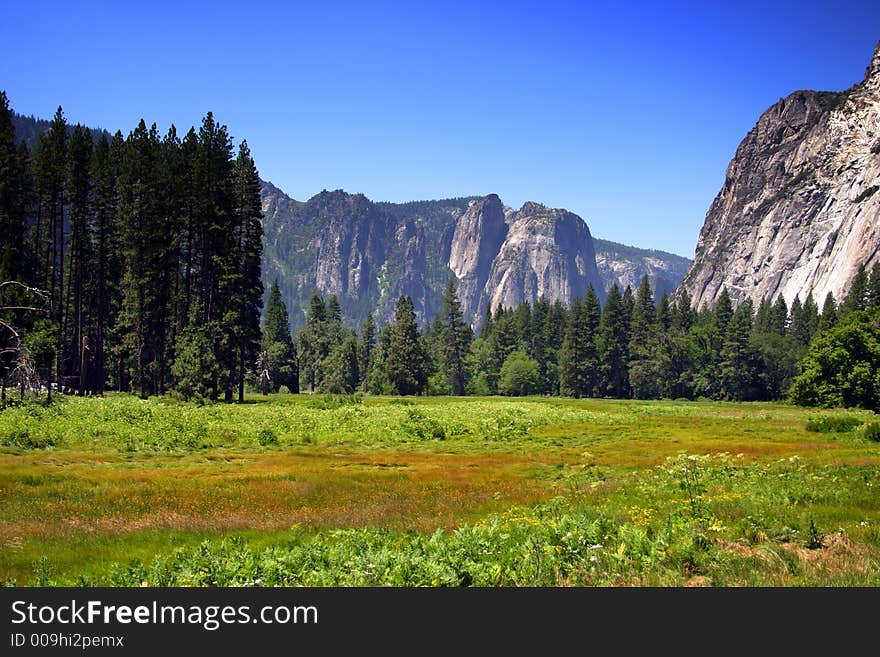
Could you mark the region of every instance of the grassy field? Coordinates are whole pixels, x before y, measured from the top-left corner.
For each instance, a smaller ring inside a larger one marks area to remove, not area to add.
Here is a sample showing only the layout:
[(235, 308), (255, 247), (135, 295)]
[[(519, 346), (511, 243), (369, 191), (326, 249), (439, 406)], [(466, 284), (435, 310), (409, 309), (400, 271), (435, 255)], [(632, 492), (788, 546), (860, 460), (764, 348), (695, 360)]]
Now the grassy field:
[(67, 399), (50, 407), (24, 406), (0, 410), (0, 580), (21, 585), (412, 585), (880, 586), (880, 444), (867, 438), (874, 414), (852, 410), (818, 411), (783, 405), (592, 400), (473, 398), (352, 398), (292, 396), (249, 397), (247, 404), (199, 406), (167, 400), (111, 395), (105, 398)]

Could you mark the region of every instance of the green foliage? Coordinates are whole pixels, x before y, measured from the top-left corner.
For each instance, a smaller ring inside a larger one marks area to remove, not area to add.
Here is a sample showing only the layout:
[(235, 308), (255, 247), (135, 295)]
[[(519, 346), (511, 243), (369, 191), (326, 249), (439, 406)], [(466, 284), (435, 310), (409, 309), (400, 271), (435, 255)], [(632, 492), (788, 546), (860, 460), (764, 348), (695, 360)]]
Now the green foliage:
[(385, 356), (384, 367), (387, 379), (397, 394), (406, 395), (421, 394), (426, 386), (428, 377), (428, 356), (422, 344), (414, 313), (412, 298), (401, 296), (396, 303), (395, 320), (388, 332), (388, 348)]
[(182, 331), (175, 346), (176, 358), (170, 370), (177, 380), (176, 394), (185, 401), (193, 400), (202, 403), (217, 399), (217, 383), (220, 373), (220, 366), (214, 355), (212, 337), (208, 332), (210, 327), (191, 325)]
[(878, 314), (853, 311), (843, 317), (835, 327), (821, 333), (811, 345), (800, 365), (801, 372), (793, 382), (789, 395), (794, 403), (807, 406), (842, 407), (857, 407), (876, 410), (880, 408), (880, 326)]
[(858, 417), (843, 415), (822, 415), (824, 416), (812, 417), (806, 422), (806, 429), (809, 431), (823, 433), (845, 433), (850, 432), (864, 423), (864, 420)]
[(534, 393), (539, 382), (540, 375), (538, 363), (523, 351), (519, 350), (511, 353), (505, 360), (501, 368), (498, 386), (499, 392), (504, 395), (521, 396)]
[(880, 442), (880, 423), (876, 422), (873, 422), (866, 425), (863, 430), (863, 437), (868, 440), (875, 442)]
[[(260, 548), (234, 536), (179, 549), (156, 557), (150, 565), (137, 561), (113, 566), (85, 582), (90, 585), (153, 586), (605, 586), (627, 584), (678, 586), (700, 581), (714, 586), (809, 585), (846, 582), (848, 577), (862, 583), (876, 582), (880, 572), (875, 561), (867, 560), (862, 573), (832, 574), (823, 568), (814, 569), (790, 547), (793, 542), (816, 552), (829, 549), (828, 535), (819, 530), (820, 519), (808, 511), (815, 505), (829, 504), (842, 492), (863, 486), (864, 468), (809, 469), (787, 459), (776, 463), (746, 466), (742, 459), (725, 454), (703, 455), (681, 453), (627, 481), (627, 488), (604, 497), (603, 505), (590, 505), (577, 493), (528, 507), (515, 505), (454, 529), (429, 532), (397, 532), (382, 528), (340, 529), (311, 532), (294, 529), (280, 542)], [(587, 468), (580, 477), (587, 491), (601, 490), (602, 480)], [(46, 562), (34, 567), (39, 583), (53, 581), (52, 565)]]

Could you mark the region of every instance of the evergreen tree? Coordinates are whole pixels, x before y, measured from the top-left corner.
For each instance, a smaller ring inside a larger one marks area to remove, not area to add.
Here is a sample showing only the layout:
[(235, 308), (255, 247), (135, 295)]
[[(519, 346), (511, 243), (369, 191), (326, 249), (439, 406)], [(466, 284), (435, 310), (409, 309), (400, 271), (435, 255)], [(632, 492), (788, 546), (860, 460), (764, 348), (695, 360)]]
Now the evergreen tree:
[(634, 396), (638, 398), (656, 398), (662, 396), (665, 383), (663, 375), (667, 365), (665, 352), (661, 338), (662, 325), (655, 324), (657, 313), (653, 303), (653, 293), (647, 276), (643, 276), (637, 291), (630, 324), (628, 376), (630, 387)]
[(732, 302), (725, 286), (723, 287), (716, 301), (714, 309), (714, 320), (715, 326), (719, 334), (723, 336), (726, 332), (728, 324), (733, 314)]
[(809, 343), (809, 326), (803, 311), (803, 306), (797, 294), (792, 303), (789, 313), (790, 320), (789, 321), (788, 333), (792, 338), (795, 343), (805, 345)]
[(103, 394), (108, 377), (116, 380), (119, 376), (119, 369), (111, 359), (108, 367), (108, 354), (118, 340), (112, 329), (117, 326), (122, 299), (120, 282), (123, 276), (123, 265), (118, 216), (119, 206), (117, 183), (123, 140), (121, 133), (117, 133), (111, 143), (102, 133), (92, 154), (91, 171), (93, 194), (94, 260), (92, 264), (94, 280), (95, 337), (93, 347), (95, 392)]
[(309, 299), (305, 325), (298, 335), (300, 363), (300, 375), (305, 375), (307, 384), (310, 392), (314, 392), (321, 379), (322, 371), (321, 367), (323, 359), (329, 354), (329, 345), (327, 333), (325, 329), (327, 312), (324, 301), (317, 290), (313, 290)]
[(810, 291), (805, 301), (803, 307), (803, 322), (806, 327), (805, 334), (807, 338), (804, 344), (808, 345), (818, 331), (819, 321), (819, 309), (811, 291)]
[[(262, 305), (263, 285), (261, 279), (262, 235), (262, 207), (258, 172), (245, 140), (241, 145), (234, 166), (234, 207), (235, 225), (234, 230), (235, 246), (226, 278), (227, 287), (223, 292), (230, 296), (229, 332), (234, 336), (238, 359), (237, 377), (239, 402), (243, 401), (246, 364), (252, 362), (257, 352), (260, 340), (259, 318)], [(284, 347), (290, 351), (283, 355), (292, 359), (294, 363), (285, 383), (280, 383), (295, 391), (298, 386), (293, 384), (292, 378), (296, 377), (295, 353), (288, 328), (285, 332)], [(282, 303), (285, 319), (288, 312)], [(281, 304), (279, 291), (278, 300)]]
[(91, 356), (90, 341), (94, 345), (94, 335), (91, 329), (91, 310), (94, 306), (92, 295), (92, 282), (89, 271), (93, 258), (92, 193), (89, 167), (92, 154), (92, 137), (88, 129), (76, 124), (69, 139), (67, 180), (68, 222), (70, 235), (67, 278), (68, 284), (65, 305), (65, 316), (69, 318), (71, 339), (66, 348), (66, 353), (62, 359), (66, 364), (63, 374), (80, 395), (92, 389), (89, 374)]
[(322, 380), (320, 390), (325, 393), (342, 394), (351, 394), (355, 392), (360, 377), (358, 364), (357, 341), (354, 336), (349, 335), (340, 343), (335, 344), (325, 361), (324, 368), (324, 376)]
[(562, 345), (559, 355), (559, 377), (560, 395), (578, 398), (588, 395), (583, 390), (581, 366), (579, 359), (582, 341), (586, 337), (582, 335), (582, 305), (580, 299), (576, 298), (572, 302), (568, 315), (568, 320)]
[(37, 201), (36, 216), (33, 229), (31, 250), (34, 257), (34, 284), (48, 293), (51, 301), (49, 319), (54, 325), (50, 330), (56, 341), (45, 376), (50, 402), (60, 372), (64, 334), (65, 307), (63, 301), (65, 257), (65, 226), (66, 202), (65, 187), (67, 154), (67, 122), (59, 106), (48, 131), (40, 136), (36, 149), (35, 158)]
[(15, 133), (11, 118), (12, 114), (5, 92), (0, 91), (0, 233), (3, 245), (0, 249), (0, 281), (16, 280), (24, 281), (26, 277), (25, 266), (27, 252), (25, 240), (27, 209), (25, 191), (27, 171), (21, 155), (15, 144)]
[[(125, 267), (122, 280), (123, 302), (119, 318), (121, 343), (117, 345), (119, 357), (123, 362), (125, 380), (121, 383), (130, 382), (131, 389), (145, 396), (158, 393), (157, 386), (159, 337), (155, 329), (165, 316), (166, 309), (161, 302), (164, 291), (156, 285), (155, 267), (163, 259), (157, 255), (164, 249), (158, 229), (161, 221), (159, 201), (160, 193), (157, 177), (158, 171), (159, 139), (154, 125), (149, 131), (142, 119), (137, 128), (129, 135), (124, 152), (118, 181), (120, 193), (120, 213)], [(195, 322), (190, 318), (189, 326), (207, 325), (207, 321)]]
[(268, 374), (269, 390), (276, 391), (282, 386), (286, 386), (291, 393), (299, 393), (299, 375), (295, 345), (291, 337), (287, 310), (281, 296), (277, 281), (273, 281), (266, 304), (265, 323), (262, 333), (262, 350), (265, 354), (265, 369)]
[(877, 260), (872, 268), (869, 276), (867, 285), (866, 302), (867, 308), (880, 307), (880, 260)]
[(750, 300), (745, 300), (734, 312), (727, 326), (721, 351), (720, 372), (720, 393), (726, 399), (740, 401), (755, 399), (758, 376), (758, 357), (750, 341), (752, 325), (752, 305)]
[(756, 311), (753, 323), (753, 330), (757, 333), (770, 333), (774, 331), (773, 313), (772, 304), (766, 296), (761, 299)]
[(823, 305), (819, 323), (819, 331), (824, 331), (834, 326), (837, 322), (837, 305), (833, 293), (829, 291), (826, 296)]
[(216, 381), (220, 374), (220, 366), (215, 357), (213, 348), (215, 325), (206, 326), (200, 322), (201, 310), (197, 301), (191, 309), (191, 321), (178, 335), (175, 347), (176, 357), (171, 369), (176, 382), (175, 391), (183, 400), (193, 400), (202, 403), (216, 398)]
[(867, 302), (869, 293), (868, 286), (868, 277), (864, 265), (859, 265), (856, 273), (851, 282), (850, 289), (842, 305), (841, 311), (845, 313), (863, 310), (867, 307)]
[(694, 322), (694, 316), (691, 297), (686, 290), (682, 288), (675, 296), (675, 299), (670, 312), (670, 329), (682, 333), (688, 333)]
[(789, 310), (785, 298), (780, 294), (772, 307), (771, 311), (770, 330), (778, 335), (782, 336), (786, 335), (789, 324)]
[(629, 317), (617, 284), (613, 283), (608, 293), (602, 313), (599, 331), (599, 351), (601, 359), (601, 366), (603, 386), (605, 394), (618, 398), (628, 397), (628, 373)]
[(671, 328), (672, 311), (670, 305), (669, 298), (666, 292), (661, 294), (661, 295), (657, 303), (655, 314), (654, 323), (661, 332), (666, 332)]
[(440, 322), (440, 339), (442, 346), (442, 354), (441, 369), (454, 395), (464, 395), (467, 381), (466, 358), (472, 338), (472, 333), (469, 326), (464, 321), (460, 302), (457, 295), (457, 288), (451, 277), (444, 290), (442, 304)]
[(328, 346), (328, 353), (331, 345), (337, 345), (343, 340), (345, 332), (343, 324), (341, 308), (337, 295), (332, 295), (326, 305), (326, 314), (325, 325), (326, 339)]
[(539, 391), (549, 395), (552, 391), (547, 375), (550, 355), (547, 345), (547, 336), (545, 330), (547, 316), (550, 311), (550, 303), (542, 296), (535, 302), (531, 314), (529, 333), (530, 339), (526, 349), (527, 355), (538, 363), (539, 371)]
[(427, 382), (428, 374), (428, 358), (420, 339), (412, 299), (407, 296), (400, 296), (396, 304), (394, 323), (390, 326), (388, 338), (388, 351), (385, 356), (385, 368), (387, 377), (397, 394), (404, 395), (421, 394)]
[(358, 350), (359, 358), (358, 369), (362, 379), (362, 385), (365, 392), (370, 392), (368, 385), (368, 375), (371, 367), (376, 346), (376, 327), (372, 313), (368, 313), (361, 330), (361, 340)]

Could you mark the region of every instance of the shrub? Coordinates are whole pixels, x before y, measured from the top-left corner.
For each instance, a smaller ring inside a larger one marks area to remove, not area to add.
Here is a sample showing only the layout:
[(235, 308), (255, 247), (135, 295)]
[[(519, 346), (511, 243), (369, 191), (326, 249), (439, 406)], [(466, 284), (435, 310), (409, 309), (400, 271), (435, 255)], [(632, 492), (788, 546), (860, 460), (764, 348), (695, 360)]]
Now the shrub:
[(811, 418), (807, 421), (806, 428), (808, 431), (822, 433), (847, 433), (864, 423), (861, 419), (856, 417), (840, 415), (836, 416), (832, 415), (830, 416), (820, 416)]
[(522, 350), (511, 352), (501, 367), (498, 387), (501, 394), (515, 396), (529, 395), (535, 391), (540, 375), (539, 364)]
[(876, 422), (873, 422), (867, 425), (866, 425), (863, 431), (863, 434), (866, 439), (876, 442), (880, 442), (880, 423)]
[(402, 423), (402, 427), (405, 433), (420, 440), (444, 440), (446, 437), (445, 427), (436, 420), (427, 416), (420, 410), (416, 408), (407, 409), (407, 419)]
[(270, 429), (263, 429), (259, 431), (257, 438), (260, 445), (263, 446), (278, 445), (278, 438), (275, 432)]

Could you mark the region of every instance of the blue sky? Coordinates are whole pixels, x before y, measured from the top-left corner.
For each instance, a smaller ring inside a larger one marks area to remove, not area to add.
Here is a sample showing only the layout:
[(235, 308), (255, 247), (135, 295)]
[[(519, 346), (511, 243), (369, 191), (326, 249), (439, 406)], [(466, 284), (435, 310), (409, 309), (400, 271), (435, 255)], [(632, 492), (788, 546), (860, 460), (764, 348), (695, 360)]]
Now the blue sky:
[(514, 208), (529, 200), (572, 210), (584, 218), (595, 236), (691, 257), (707, 209), (721, 185), (737, 145), (767, 107), (796, 89), (841, 90), (860, 80), (880, 37), (880, 2), (659, 2), (655, 3), (525, 2), (447, 2), (95, 3), (5, 2), (0, 21), (0, 84), (16, 111), (49, 118), (60, 103), (70, 121), (128, 133), (141, 117), (165, 131), (172, 122), (183, 132), (212, 110), (237, 141), (247, 139), (262, 176), (302, 201), (326, 188), (360, 192), (375, 200), (400, 201), (495, 193)]

